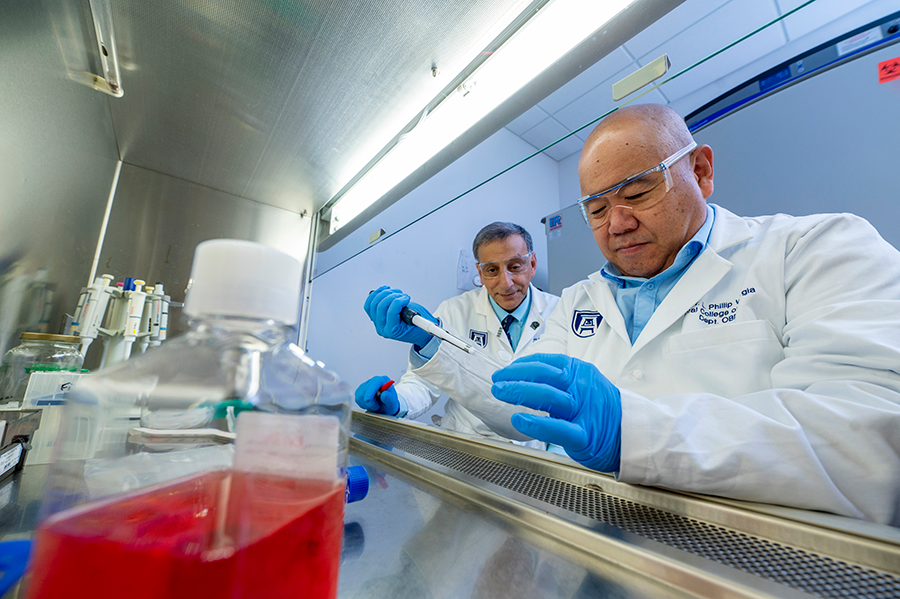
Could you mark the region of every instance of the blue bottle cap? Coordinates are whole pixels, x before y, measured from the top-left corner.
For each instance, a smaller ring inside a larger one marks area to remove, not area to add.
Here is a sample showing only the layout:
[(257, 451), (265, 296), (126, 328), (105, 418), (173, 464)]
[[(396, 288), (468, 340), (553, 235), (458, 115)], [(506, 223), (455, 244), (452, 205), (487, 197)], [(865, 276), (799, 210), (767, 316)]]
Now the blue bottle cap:
[(351, 466), (347, 468), (347, 483), (345, 495), (346, 503), (352, 503), (365, 498), (368, 492), (369, 484), (368, 474), (363, 466)]

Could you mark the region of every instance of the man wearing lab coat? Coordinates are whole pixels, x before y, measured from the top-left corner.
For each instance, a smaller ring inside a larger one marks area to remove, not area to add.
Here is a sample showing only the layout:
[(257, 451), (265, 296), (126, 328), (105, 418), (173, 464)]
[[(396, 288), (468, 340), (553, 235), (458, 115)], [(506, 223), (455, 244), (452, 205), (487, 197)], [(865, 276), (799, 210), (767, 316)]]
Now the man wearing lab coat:
[[(442, 302), (432, 315), (423, 307), (413, 303), (410, 307), (455, 335), (466, 340), (501, 363), (508, 364), (542, 335), (545, 320), (560, 299), (534, 287), (530, 282), (536, 271), (537, 261), (531, 236), (524, 228), (513, 223), (495, 222), (484, 227), (474, 238), (473, 251), (483, 286)], [(410, 304), (409, 297), (399, 290), (382, 287), (370, 294), (365, 303), (365, 308), (381, 336), (413, 343), (410, 353), (410, 369), (395, 386), (384, 388), (390, 379), (385, 376), (372, 377), (356, 390), (356, 403), (368, 411), (415, 419), (431, 409), (441, 396), (441, 389), (412, 373), (413, 369), (424, 364), (437, 350), (441, 342), (432, 336), (399, 320), (399, 310)], [(509, 440), (481, 419), (508, 421), (516, 409), (491, 397), (461, 398), (462, 390), (456, 388), (445, 405), (445, 414), (440, 421), (442, 428), (498, 439)], [(515, 433), (521, 444), (543, 449), (546, 443)], [(489, 383), (493, 369), (482, 363), (477, 367), (484, 385)], [(393, 322), (388, 320), (388, 308), (392, 309)], [(466, 408), (459, 402), (466, 401)]]
[[(601, 122), (585, 143), (579, 165), (583, 215), (608, 263), (590, 278), (566, 289), (539, 342), (528, 348), (530, 355), (493, 374), (492, 395), (506, 402), (550, 414), (514, 414), (509, 425), (520, 434), (561, 445), (572, 458), (589, 467), (616, 474), (619, 481), (823, 511), (900, 526), (900, 255), (865, 220), (849, 214), (741, 217), (705, 201), (713, 193), (713, 158), (709, 146), (696, 146), (683, 120), (667, 107), (648, 105), (620, 109)], [(416, 374), (445, 384), (472, 367), (465, 358), (440, 349)]]

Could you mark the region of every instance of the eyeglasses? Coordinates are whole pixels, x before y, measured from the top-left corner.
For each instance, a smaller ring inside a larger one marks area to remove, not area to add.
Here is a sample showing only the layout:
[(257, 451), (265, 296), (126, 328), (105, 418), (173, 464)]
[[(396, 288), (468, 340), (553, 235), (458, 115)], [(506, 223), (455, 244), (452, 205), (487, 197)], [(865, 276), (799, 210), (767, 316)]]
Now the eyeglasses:
[(600, 192), (583, 197), (578, 202), (584, 220), (594, 230), (606, 224), (612, 211), (612, 197), (617, 195), (623, 207), (634, 210), (643, 210), (651, 208), (660, 202), (671, 188), (673, 184), (670, 167), (698, 146), (694, 141), (661, 162), (657, 166), (632, 176), (617, 184)]
[(505, 271), (513, 275), (521, 274), (527, 272), (530, 268), (530, 259), (534, 252), (530, 252), (524, 255), (515, 257), (503, 262), (496, 262), (476, 263), (479, 267), (482, 279), (491, 279), (499, 277)]

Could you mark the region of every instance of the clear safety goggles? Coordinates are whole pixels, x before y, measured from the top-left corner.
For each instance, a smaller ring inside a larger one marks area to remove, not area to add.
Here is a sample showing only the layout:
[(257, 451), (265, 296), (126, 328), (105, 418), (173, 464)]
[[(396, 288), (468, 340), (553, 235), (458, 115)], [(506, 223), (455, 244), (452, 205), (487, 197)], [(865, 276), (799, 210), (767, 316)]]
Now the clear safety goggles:
[(661, 162), (657, 166), (632, 176), (617, 184), (600, 192), (583, 197), (578, 202), (584, 220), (594, 230), (606, 224), (613, 207), (613, 197), (617, 198), (620, 206), (634, 210), (643, 210), (651, 208), (660, 202), (673, 185), (670, 167), (697, 147), (696, 142), (692, 142)]
[(527, 272), (531, 266), (530, 259), (534, 252), (530, 252), (524, 255), (512, 258), (506, 261), (496, 262), (476, 263), (479, 267), (482, 279), (491, 279), (499, 277), (504, 271), (508, 272), (512, 275), (517, 275)]

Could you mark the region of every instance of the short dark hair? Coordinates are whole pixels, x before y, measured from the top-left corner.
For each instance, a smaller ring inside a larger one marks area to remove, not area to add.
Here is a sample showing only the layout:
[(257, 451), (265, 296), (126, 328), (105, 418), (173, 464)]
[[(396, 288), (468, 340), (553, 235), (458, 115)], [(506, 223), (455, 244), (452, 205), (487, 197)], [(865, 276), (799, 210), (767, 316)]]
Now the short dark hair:
[(518, 235), (522, 237), (526, 244), (529, 253), (534, 251), (532, 237), (524, 228), (516, 224), (509, 222), (501, 222), (497, 221), (490, 224), (482, 228), (475, 237), (472, 248), (475, 259), (478, 260), (478, 248), (487, 243), (497, 240), (502, 240), (507, 238), (512, 235)]

